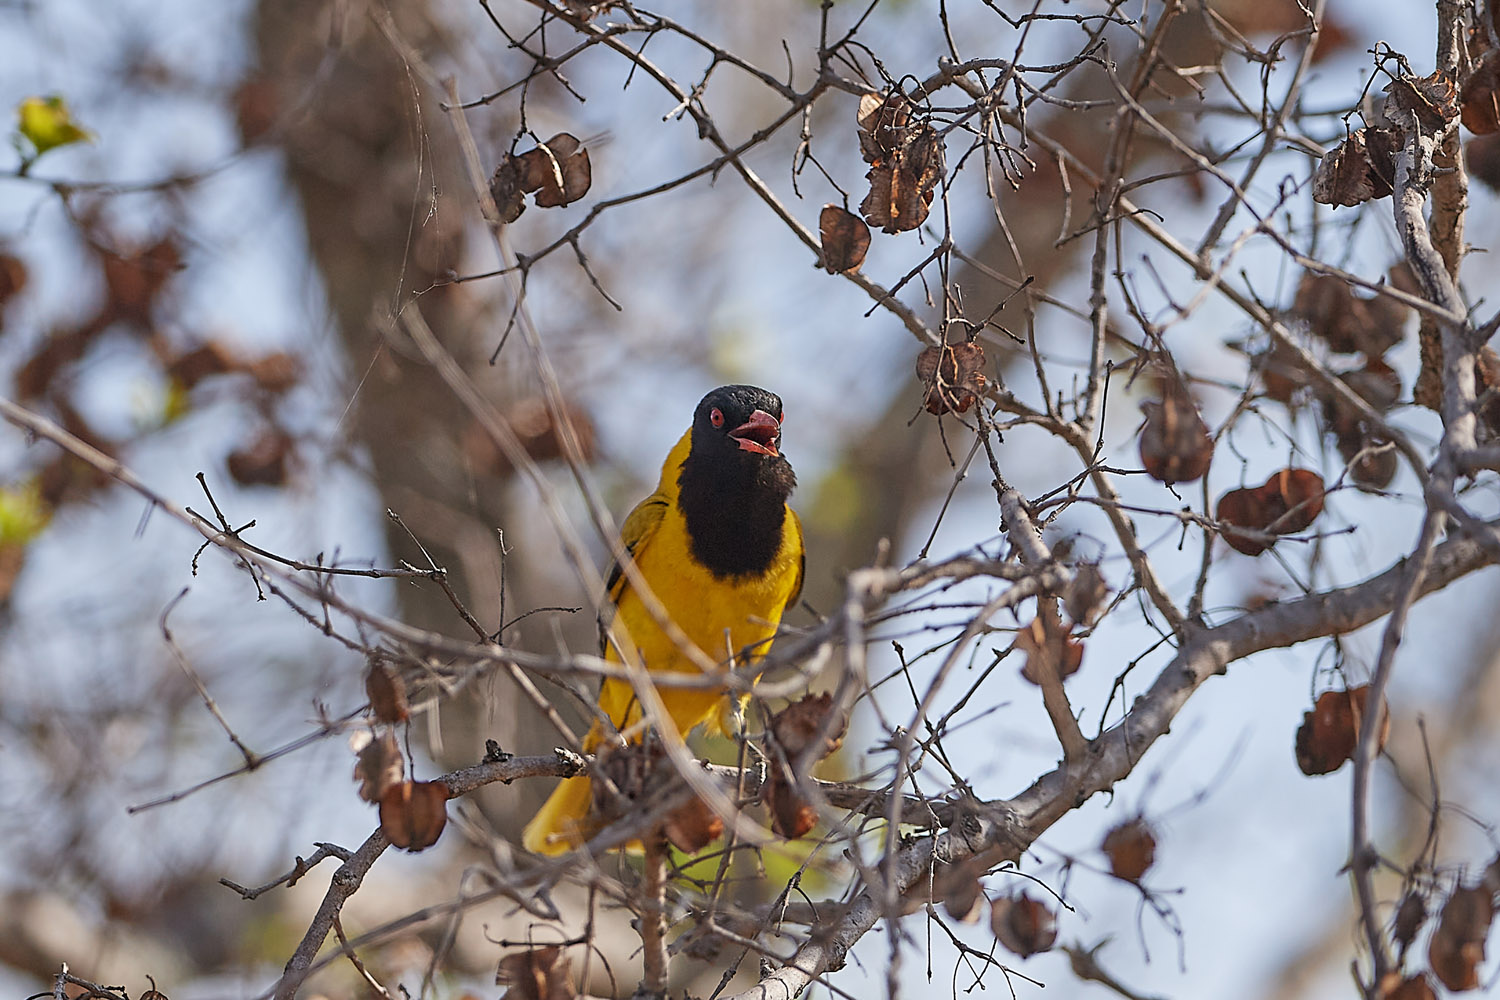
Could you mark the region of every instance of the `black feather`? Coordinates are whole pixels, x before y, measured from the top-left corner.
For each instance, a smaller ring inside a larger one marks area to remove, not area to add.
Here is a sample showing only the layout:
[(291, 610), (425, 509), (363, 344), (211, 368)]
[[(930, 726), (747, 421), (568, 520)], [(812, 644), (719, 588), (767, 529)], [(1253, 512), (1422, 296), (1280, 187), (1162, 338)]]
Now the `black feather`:
[[(685, 519), (693, 556), (719, 578), (756, 575), (767, 572), (782, 544), (786, 515), (786, 501), (796, 484), (796, 476), (785, 457), (744, 450), (729, 432), (747, 422), (754, 411), (761, 410), (780, 421), (783, 403), (775, 394), (755, 386), (731, 385), (712, 390), (697, 406), (692, 429), (692, 443), (679, 478), (679, 508)], [(710, 416), (716, 407), (725, 416), (720, 427), (714, 427)]]

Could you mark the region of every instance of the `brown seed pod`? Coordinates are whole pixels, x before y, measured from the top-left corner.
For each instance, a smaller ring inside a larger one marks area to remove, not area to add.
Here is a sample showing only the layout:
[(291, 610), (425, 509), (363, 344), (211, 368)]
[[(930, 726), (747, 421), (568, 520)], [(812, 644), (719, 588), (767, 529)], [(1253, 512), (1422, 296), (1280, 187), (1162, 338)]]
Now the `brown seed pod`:
[(1090, 627), (1103, 613), (1110, 591), (1097, 563), (1085, 562), (1077, 566), (1064, 598), (1064, 606), (1071, 621), (1077, 626)]
[(1055, 913), (1045, 905), (1023, 892), (1016, 896), (997, 899), (991, 902), (992, 929), (1001, 945), (1022, 958), (1050, 950), (1056, 942), (1058, 933)]
[(1500, 50), (1490, 49), (1483, 57), (1465, 82), (1461, 92), (1461, 117), (1463, 126), (1476, 135), (1492, 134), (1500, 130), (1500, 80)]
[(1311, 470), (1288, 468), (1277, 472), (1261, 488), (1261, 494), (1275, 513), (1273, 521), (1265, 527), (1278, 534), (1291, 534), (1307, 529), (1322, 511), (1325, 491), (1321, 477)]
[(510, 989), (505, 996), (514, 1000), (572, 1000), (580, 995), (573, 979), (570, 959), (565, 956), (563, 946), (551, 945), (508, 955), (498, 963), (495, 985), (509, 985)]
[(1376, 194), (1376, 172), (1367, 143), (1366, 137), (1369, 130), (1360, 128), (1323, 156), (1313, 177), (1312, 196), (1314, 201), (1336, 207), (1352, 207), (1382, 196)]
[[(1357, 745), (1368, 685), (1362, 685), (1345, 691), (1326, 691), (1316, 699), (1313, 709), (1305, 713), (1302, 725), (1296, 734), (1295, 749), (1298, 767), (1309, 776), (1331, 773), (1340, 768), (1353, 754)], [(1388, 706), (1383, 706), (1377, 748), (1383, 748), (1389, 735), (1390, 717)]]
[(0, 255), (0, 307), (27, 286), (28, 272), (25, 263), (18, 257), (7, 253)]
[(1375, 992), (1376, 1000), (1436, 1000), (1436, 994), (1425, 974), (1417, 973), (1403, 979), (1399, 972), (1388, 972), (1382, 978)]
[(1108, 831), (1100, 847), (1109, 859), (1112, 874), (1127, 881), (1137, 882), (1153, 864), (1157, 842), (1153, 829), (1143, 818), (1138, 817), (1114, 827)]
[[(505, 418), (528, 456), (538, 462), (552, 461), (564, 455), (564, 432), (542, 397), (531, 397), (519, 401), (505, 410)], [(500, 475), (507, 475), (512, 469), (509, 459), (500, 449), (482, 422), (473, 419), (462, 433), (462, 449), (466, 457), (478, 468)], [(592, 461), (595, 455), (596, 433), (592, 419), (586, 410), (566, 400), (562, 405), (562, 411), (578, 445), (583, 461)]]
[(257, 485), (282, 486), (288, 481), (290, 462), (294, 449), (294, 442), (286, 432), (276, 427), (265, 427), (249, 445), (231, 452), (226, 459), (227, 471), (241, 485)]
[(976, 400), (976, 394), (984, 391), (988, 381), (981, 370), (985, 362), (985, 353), (982, 347), (974, 342), (927, 348), (919, 354), (916, 364), (916, 374), (926, 388), (924, 404), (929, 413), (936, 415), (949, 411), (965, 413)]
[(956, 877), (952, 879), (944, 898), (944, 907), (947, 913), (955, 919), (964, 923), (977, 923), (986, 898), (983, 893), (983, 886), (978, 876), (974, 875), (970, 877)]
[(559, 133), (541, 145), (519, 155), (506, 155), (490, 180), (490, 192), (503, 223), (515, 222), (525, 209), (525, 194), (535, 192), (535, 204), (539, 207), (555, 207), (567, 205), (582, 198), (591, 187), (591, 165), (589, 154), (576, 137), (568, 133)]
[(173, 236), (168, 236), (143, 249), (118, 254), (104, 253), (99, 257), (109, 297), (103, 313), (110, 319), (148, 325), (156, 299), (170, 277), (184, 267), (180, 250)]
[(697, 853), (722, 836), (724, 829), (724, 821), (700, 799), (694, 797), (670, 814), (663, 825), (663, 833), (668, 841), (680, 851), (690, 854)]
[(633, 805), (647, 796), (649, 792), (664, 789), (671, 776), (660, 766), (665, 759), (665, 750), (655, 739), (647, 742), (620, 746), (601, 746), (594, 765), (602, 780), (592, 782), (592, 817), (602, 826), (625, 815)]
[(447, 786), (439, 782), (403, 782), (389, 788), (381, 798), (379, 811), (381, 830), (394, 846), (415, 853), (433, 845), (438, 839), (446, 823)]
[(407, 721), (410, 713), (405, 684), (401, 677), (390, 669), (381, 658), (372, 657), (365, 678), (365, 687), (372, 713), (377, 722), (395, 724)]
[(403, 780), (404, 774), (404, 760), (394, 732), (387, 730), (378, 735), (361, 734), (368, 741), (359, 749), (353, 776), (359, 783), (358, 795), (362, 800), (373, 803), (380, 802), (386, 791)]
[(1404, 953), (1425, 923), (1428, 915), (1425, 896), (1414, 887), (1405, 894), (1397, 908), (1393, 923), (1392, 936)]
[(1261, 495), (1259, 489), (1239, 488), (1226, 493), (1218, 501), (1215, 514), (1216, 520), (1220, 522), (1221, 536), (1228, 545), (1245, 555), (1256, 556), (1267, 550), (1274, 543), (1274, 539), (1263, 537), (1267, 526), (1275, 519)]
[(1458, 886), (1444, 904), (1436, 927), (1429, 942), (1428, 957), (1431, 971), (1444, 985), (1455, 992), (1476, 989), (1480, 984), (1477, 967), (1484, 960), (1486, 939), (1494, 915), (1493, 896), (1482, 886), (1466, 887)]
[(1019, 674), (1032, 684), (1041, 685), (1049, 673), (1055, 673), (1059, 680), (1064, 680), (1079, 670), (1084, 652), (1084, 643), (1072, 638), (1069, 632), (1059, 623), (1050, 623), (1040, 615), (1016, 633), (1015, 646), (1028, 657)]
[(1476, 137), (1465, 144), (1464, 151), (1465, 161), (1469, 174), (1491, 189), (1500, 191), (1500, 133)]
[[(828, 724), (833, 711), (832, 694), (825, 692), (817, 695), (808, 695), (793, 703), (771, 717), (766, 729), (790, 764), (800, 760), (819, 732)], [(824, 745), (819, 748), (815, 756), (816, 760), (824, 759), (838, 749), (847, 730), (848, 718), (841, 715), (829, 725)]]
[(1386, 108), (1386, 118), (1398, 128), (1405, 122), (1390, 113), (1394, 110), (1415, 113), (1424, 132), (1435, 132), (1444, 129), (1448, 123), (1460, 115), (1459, 92), (1454, 78), (1440, 69), (1424, 77), (1401, 76), (1384, 87), (1389, 96)]
[(1283, 404), (1290, 404), (1297, 389), (1309, 383), (1310, 379), (1295, 353), (1278, 342), (1268, 350), (1260, 354), (1256, 358), (1266, 396)]
[(1147, 416), (1139, 440), (1139, 450), (1143, 466), (1151, 477), (1167, 485), (1197, 480), (1207, 472), (1213, 456), (1213, 442), (1208, 429), (1185, 392), (1167, 392), (1162, 401), (1143, 401), (1141, 407)]
[(1385, 294), (1366, 299), (1356, 296), (1347, 282), (1335, 276), (1319, 274), (1308, 271), (1299, 282), (1291, 312), (1306, 323), (1310, 332), (1324, 341), (1332, 351), (1339, 353), (1363, 352), (1368, 358), (1378, 358), (1402, 339), (1408, 308)]
[(820, 214), (820, 237), (821, 245), (820, 266), (830, 273), (842, 273), (858, 270), (866, 256), (871, 240), (870, 227), (858, 216), (839, 206), (830, 204), (824, 206)]
[(927, 216), (936, 185), (943, 172), (943, 143), (931, 125), (916, 116), (910, 102), (897, 91), (886, 94), (867, 94), (861, 99), (858, 115), (858, 134), (862, 157), (872, 166), (866, 175), (871, 189), (859, 206), (867, 222), (889, 233), (909, 231), (920, 226)]
[(245, 369), (260, 389), (270, 394), (277, 395), (284, 393), (299, 383), (303, 373), (301, 360), (295, 355), (284, 352), (272, 352), (245, 363)]
[(795, 839), (805, 835), (817, 824), (817, 814), (813, 807), (801, 796), (793, 782), (785, 776), (781, 768), (772, 770), (762, 797), (770, 809), (772, 831), (778, 836), (787, 839)]
[(1349, 467), (1349, 477), (1360, 489), (1373, 492), (1383, 490), (1392, 482), (1399, 468), (1399, 460), (1395, 447), (1388, 441), (1357, 431), (1351, 435), (1339, 437), (1337, 443), (1338, 452)]

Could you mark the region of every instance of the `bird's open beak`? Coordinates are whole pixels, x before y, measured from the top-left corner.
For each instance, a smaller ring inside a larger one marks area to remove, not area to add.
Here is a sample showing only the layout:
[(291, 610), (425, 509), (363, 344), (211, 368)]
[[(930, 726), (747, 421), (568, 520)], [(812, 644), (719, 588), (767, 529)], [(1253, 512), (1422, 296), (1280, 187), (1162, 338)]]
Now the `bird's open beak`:
[(737, 441), (740, 449), (773, 456), (778, 456), (777, 446), (781, 431), (780, 421), (764, 411), (756, 409), (746, 423), (730, 431), (729, 436)]

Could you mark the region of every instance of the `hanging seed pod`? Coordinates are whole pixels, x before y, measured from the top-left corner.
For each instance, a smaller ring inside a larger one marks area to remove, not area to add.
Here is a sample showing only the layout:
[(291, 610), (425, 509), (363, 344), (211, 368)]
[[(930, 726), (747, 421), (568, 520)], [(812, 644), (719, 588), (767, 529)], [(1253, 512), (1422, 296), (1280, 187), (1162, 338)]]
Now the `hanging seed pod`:
[(1151, 477), (1169, 486), (1179, 482), (1191, 482), (1201, 477), (1208, 470), (1213, 454), (1213, 442), (1208, 429), (1185, 392), (1167, 392), (1162, 401), (1145, 401), (1140, 405), (1147, 417), (1139, 438), (1139, 449), (1143, 466)]

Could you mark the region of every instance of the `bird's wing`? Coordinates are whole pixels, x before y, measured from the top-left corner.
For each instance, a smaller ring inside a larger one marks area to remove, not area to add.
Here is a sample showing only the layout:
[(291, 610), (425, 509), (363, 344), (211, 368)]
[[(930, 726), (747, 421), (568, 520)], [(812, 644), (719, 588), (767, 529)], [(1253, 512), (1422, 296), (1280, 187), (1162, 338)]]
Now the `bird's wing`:
[[(621, 543), (627, 554), (634, 556), (648, 543), (663, 520), (670, 504), (669, 498), (659, 493), (654, 493), (639, 503), (626, 518), (621, 529)], [(601, 609), (599, 627), (601, 652), (606, 652), (608, 648), (607, 634), (610, 622), (628, 581), (619, 563), (615, 562), (611, 567), (606, 584), (606, 593), (609, 599), (609, 607)]]
[(805, 577), (806, 554), (803, 535), (800, 520), (794, 511), (789, 506), (787, 510), (788, 522), (795, 536), (795, 550), (797, 554), (798, 562), (794, 585), (786, 604), (787, 609), (794, 607), (799, 599)]

